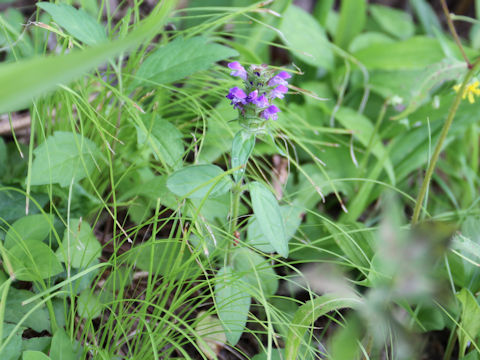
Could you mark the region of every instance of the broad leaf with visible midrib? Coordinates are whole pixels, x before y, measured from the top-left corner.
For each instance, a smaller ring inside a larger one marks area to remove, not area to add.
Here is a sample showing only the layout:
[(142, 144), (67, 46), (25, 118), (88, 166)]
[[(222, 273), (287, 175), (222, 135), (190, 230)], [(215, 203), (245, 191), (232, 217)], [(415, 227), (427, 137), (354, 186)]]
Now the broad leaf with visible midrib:
[(253, 211), (260, 226), (260, 228), (265, 238), (269, 241), (271, 245), (278, 253), (284, 257), (288, 257), (289, 250), (288, 247), (288, 240), (286, 234), (284, 222), (280, 208), (276, 199), (269, 189), (264, 185), (258, 182), (252, 182), (249, 186), (252, 203)]
[(81, 180), (91, 173), (95, 166), (95, 157), (98, 152), (95, 143), (79, 134), (75, 134), (70, 132), (57, 131), (53, 136), (48, 137), (46, 141), (39, 146), (34, 150), (35, 156), (32, 167), (31, 185), (44, 185), (57, 183), (63, 186), (68, 186), (73, 180), (77, 181)]
[(36, 4), (37, 6), (50, 14), (55, 22), (67, 31), (70, 35), (88, 45), (94, 45), (107, 40), (104, 28), (96, 20), (83, 10), (79, 10), (67, 4), (54, 4), (45, 2), (41, 2)]
[(228, 342), (233, 346), (237, 344), (244, 330), (246, 323), (251, 300), (249, 295), (245, 291), (240, 282), (235, 279), (232, 267), (223, 267), (217, 274), (215, 280), (215, 297), (218, 314), (224, 328)]
[(6, 235), (5, 240), (5, 247), (10, 248), (20, 242), (29, 240), (34, 241), (43, 241), (48, 235), (53, 226), (53, 218), (49, 215), (37, 214), (23, 217), (13, 223)]
[(171, 174), (167, 181), (167, 186), (170, 191), (179, 196), (193, 198), (202, 198), (208, 195), (211, 197), (217, 197), (226, 193), (232, 187), (232, 182), (229, 176), (225, 175), (223, 170), (217, 166), (209, 164), (207, 165), (194, 165), (183, 168)]
[(153, 86), (157, 84), (169, 83), (180, 80), (198, 71), (207, 69), (218, 61), (233, 57), (238, 55), (237, 51), (222, 45), (210, 42), (204, 37), (199, 36), (187, 39), (178, 38), (152, 53), (141, 65), (136, 75), (136, 80), (131, 87), (141, 86)]

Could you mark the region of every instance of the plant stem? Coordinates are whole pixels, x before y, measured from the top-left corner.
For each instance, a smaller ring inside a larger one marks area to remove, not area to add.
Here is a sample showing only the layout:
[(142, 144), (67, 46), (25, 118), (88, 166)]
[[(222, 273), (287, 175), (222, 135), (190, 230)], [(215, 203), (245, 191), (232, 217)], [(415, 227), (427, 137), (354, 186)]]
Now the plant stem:
[(444, 143), (462, 98), (464, 90), (480, 63), (480, 58), (478, 58), (467, 73), (454, 101), (449, 111), (447, 118), (443, 127), (441, 133), (425, 175), (416, 203), (411, 222), (412, 226), (418, 222), (423, 202), (433, 173)]
[(443, 12), (444, 12), (447, 22), (450, 31), (467, 65), (470, 70), (472, 66), (465, 52), (458, 35), (454, 26), (445, 0), (440, 0)]

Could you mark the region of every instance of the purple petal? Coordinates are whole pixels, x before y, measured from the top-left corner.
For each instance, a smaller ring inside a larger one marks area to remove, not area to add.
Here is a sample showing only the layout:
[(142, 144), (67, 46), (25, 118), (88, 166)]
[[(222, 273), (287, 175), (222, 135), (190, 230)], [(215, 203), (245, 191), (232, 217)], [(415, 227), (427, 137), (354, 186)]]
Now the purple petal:
[(236, 61), (234, 62), (232, 62), (228, 64), (228, 67), (233, 70), (241, 70), (245, 71), (244, 67), (238, 62)]
[(252, 101), (256, 106), (260, 108), (264, 108), (268, 106), (269, 105), (267, 97), (264, 95), (262, 95), (256, 99), (253, 101)]
[(288, 72), (284, 71), (282, 71), (275, 76), (277, 76), (285, 80), (291, 78), (291, 76)]
[(249, 102), (254, 102), (258, 95), (258, 90), (255, 90), (253, 91), (248, 95), (247, 100)]

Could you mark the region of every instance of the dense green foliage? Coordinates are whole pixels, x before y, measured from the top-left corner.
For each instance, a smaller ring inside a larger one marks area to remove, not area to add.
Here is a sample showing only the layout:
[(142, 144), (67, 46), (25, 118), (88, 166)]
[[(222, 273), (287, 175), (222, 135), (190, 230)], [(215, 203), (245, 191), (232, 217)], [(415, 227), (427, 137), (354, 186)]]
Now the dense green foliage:
[[(3, 268), (0, 272), (0, 358), (5, 360), (152, 359), (192, 358), (315, 359), (480, 359), (480, 283), (479, 110), (478, 54), (480, 47), (480, 1), (476, 1), (479, 18), (460, 18), (473, 24), (468, 36), (460, 41), (442, 28), (437, 15), (425, 0), (409, 0), (411, 13), (360, 0), (342, 0), (338, 9), (332, 0), (320, 0), (311, 14), (289, 1), (218, 0), (160, 1), (151, 8), (137, 0), (111, 8), (108, 1), (81, 0), (37, 3), (31, 18), (13, 6), (0, 15), (0, 104), (1, 122), (13, 127), (0, 138), (0, 252)], [(23, 116), (29, 117), (29, 132), (17, 131), (14, 124)], [(268, 105), (260, 105), (262, 92), (268, 97)]]

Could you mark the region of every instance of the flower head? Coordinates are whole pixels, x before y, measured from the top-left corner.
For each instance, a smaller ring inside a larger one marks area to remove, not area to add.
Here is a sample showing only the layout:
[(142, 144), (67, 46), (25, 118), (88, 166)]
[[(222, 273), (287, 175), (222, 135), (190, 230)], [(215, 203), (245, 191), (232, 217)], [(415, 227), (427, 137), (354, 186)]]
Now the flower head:
[(261, 116), (266, 120), (277, 120), (278, 118), (278, 117), (277, 113), (281, 111), (279, 109), (277, 106), (273, 105), (272, 105), (262, 111)]
[(238, 108), (241, 109), (243, 104), (244, 106), (247, 102), (246, 100), (247, 96), (246, 93), (241, 89), (237, 87), (235, 87), (230, 89), (228, 95), (227, 93), (226, 98), (231, 100), (231, 105), (234, 105), (234, 108)]
[(244, 67), (238, 62), (233, 62), (228, 64), (228, 67), (233, 70), (235, 70), (230, 73), (230, 75), (235, 76), (237, 76), (244, 80), (247, 80), (247, 73)]
[[(468, 96), (468, 100), (471, 104), (475, 102), (475, 98), (474, 95), (478, 96), (480, 95), (480, 91), (479, 87), (480, 85), (480, 81), (477, 80), (465, 86), (463, 90), (462, 97), (462, 99), (466, 99)], [(458, 84), (453, 87), (453, 89), (457, 92), (461, 91), (460, 90), (461, 86), (462, 85)]]
[(282, 71), (276, 75), (268, 81), (268, 85), (271, 86), (281, 85), (286, 86), (288, 85), (288, 82), (285, 80), (291, 78), (291, 75), (284, 71)]
[(282, 71), (275, 73), (273, 69), (264, 64), (260, 65), (251, 65), (246, 69), (238, 62), (232, 62), (227, 65), (232, 70), (231, 75), (239, 77), (243, 80), (243, 87), (235, 87), (231, 88), (226, 96), (231, 102), (235, 109), (239, 109), (239, 120), (242, 126), (252, 131), (262, 131), (265, 127), (267, 120), (277, 120), (278, 116), (279, 108), (271, 103), (277, 98), (283, 99), (288, 90), (288, 79), (292, 77), (288, 72)]

